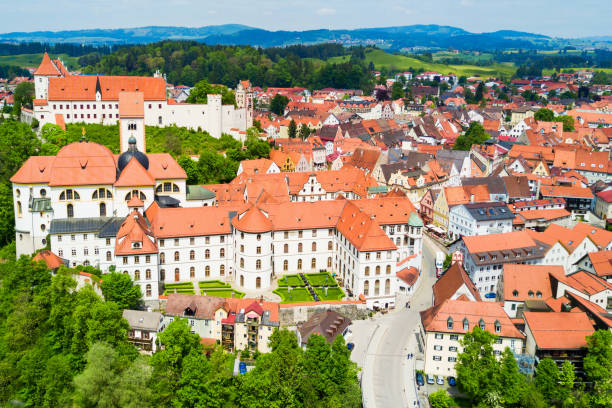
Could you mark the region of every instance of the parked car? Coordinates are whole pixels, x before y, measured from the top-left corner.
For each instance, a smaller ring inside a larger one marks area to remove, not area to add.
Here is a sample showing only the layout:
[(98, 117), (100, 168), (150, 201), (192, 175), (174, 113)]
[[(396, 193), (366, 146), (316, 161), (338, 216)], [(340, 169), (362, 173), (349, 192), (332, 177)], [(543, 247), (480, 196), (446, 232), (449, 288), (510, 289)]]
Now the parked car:
[(417, 371), (416, 378), (416, 382), (418, 386), (424, 386), (424, 378), (422, 373), (418, 372)]
[(247, 371), (246, 364), (245, 362), (240, 362), (239, 365), (239, 373), (242, 374), (246, 374)]
[(438, 385), (444, 385), (444, 378), (441, 376), (437, 376), (437, 381), (436, 381)]
[(427, 383), (430, 384), (435, 384), (434, 378), (431, 374), (427, 374)]
[(350, 352), (351, 351), (354, 349), (354, 343), (350, 342), (348, 343), (347, 344), (347, 348)]
[(448, 384), (451, 386), (456, 386), (456, 381), (455, 377), (451, 376), (448, 379)]

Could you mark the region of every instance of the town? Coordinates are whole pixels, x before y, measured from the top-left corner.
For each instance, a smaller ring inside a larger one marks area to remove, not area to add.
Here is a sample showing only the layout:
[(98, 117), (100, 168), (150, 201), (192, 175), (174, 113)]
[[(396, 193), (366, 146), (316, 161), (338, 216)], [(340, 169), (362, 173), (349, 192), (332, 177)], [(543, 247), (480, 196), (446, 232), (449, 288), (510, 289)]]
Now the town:
[[(0, 401), (14, 400), (19, 388), (43, 380), (50, 384), (43, 395), (27, 394), (28, 406), (99, 406), (155, 406), (320, 406), (406, 407), (497, 406), (512, 407), (569, 406), (610, 406), (612, 402), (612, 169), (612, 76), (596, 68), (535, 74), (519, 72), (508, 78), (416, 70), (369, 69), (372, 88), (265, 86), (250, 78), (240, 78), (231, 87), (199, 80), (194, 84), (172, 83), (158, 66), (152, 75), (117, 75), (70, 70), (62, 59), (45, 51), (26, 75), (0, 80), (5, 188), (1, 194), (5, 248), (0, 251), (0, 291), (3, 297), (0, 355), (13, 362), (0, 365), (7, 384)], [(41, 363), (36, 346), (48, 354)], [(101, 379), (103, 371), (118, 379)], [(292, 386), (300, 396), (287, 394)]]

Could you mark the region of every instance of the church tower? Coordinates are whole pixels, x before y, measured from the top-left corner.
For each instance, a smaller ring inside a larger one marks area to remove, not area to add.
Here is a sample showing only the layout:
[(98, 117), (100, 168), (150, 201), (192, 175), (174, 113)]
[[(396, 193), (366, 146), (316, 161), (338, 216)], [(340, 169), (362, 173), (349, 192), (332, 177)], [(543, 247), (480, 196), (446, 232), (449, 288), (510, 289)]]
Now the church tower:
[(61, 71), (58, 67), (55, 62), (52, 61), (47, 52), (45, 52), (42, 60), (40, 65), (34, 73), (35, 93), (35, 99), (48, 99), (49, 77), (59, 77), (63, 76)]
[(141, 92), (119, 92), (119, 117), (120, 139), (120, 148), (121, 152), (126, 152), (130, 146), (129, 141), (132, 137), (136, 142), (136, 148), (141, 152), (146, 153), (146, 147), (144, 113), (144, 94)]

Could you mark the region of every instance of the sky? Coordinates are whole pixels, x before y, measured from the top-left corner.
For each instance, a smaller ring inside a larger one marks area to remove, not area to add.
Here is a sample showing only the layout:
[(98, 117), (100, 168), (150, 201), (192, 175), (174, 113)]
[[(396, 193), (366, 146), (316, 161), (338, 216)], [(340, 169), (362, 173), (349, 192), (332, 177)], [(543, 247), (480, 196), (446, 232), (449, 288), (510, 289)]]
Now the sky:
[(153, 25), (198, 27), (209, 25), (236, 23), (272, 30), (345, 29), (420, 24), (434, 24), (455, 26), (474, 32), (486, 32), (507, 29), (530, 32), (565, 38), (612, 35), (612, 0), (403, 0), (305, 0), (234, 0), (228, 1), (188, 0), (28, 0), (19, 2), (11, 2), (10, 7), (2, 7), (3, 23), (0, 32), (49, 30), (53, 31), (98, 28), (120, 28)]

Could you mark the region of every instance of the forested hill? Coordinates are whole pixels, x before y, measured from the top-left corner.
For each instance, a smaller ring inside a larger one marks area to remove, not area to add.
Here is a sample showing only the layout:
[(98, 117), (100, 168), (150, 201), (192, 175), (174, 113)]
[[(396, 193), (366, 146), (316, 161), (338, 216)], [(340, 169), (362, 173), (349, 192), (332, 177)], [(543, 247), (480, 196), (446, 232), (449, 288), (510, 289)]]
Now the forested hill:
[[(90, 63), (83, 69), (83, 73), (115, 75), (151, 75), (158, 69), (166, 74), (168, 82), (191, 86), (204, 78), (211, 83), (234, 87), (239, 80), (249, 79), (254, 86), (273, 86), (278, 87), (301, 86), (313, 89), (329, 87), (361, 89), (369, 93), (373, 87), (373, 77), (365, 62), (365, 54), (362, 46), (348, 49), (336, 44), (322, 44), (308, 47), (302, 46), (263, 49), (246, 46), (210, 46), (196, 42), (180, 41), (167, 41), (156, 43), (122, 48), (109, 55), (101, 57), (97, 54), (85, 55), (78, 60), (80, 64)], [(323, 61), (327, 58), (350, 54), (350, 61), (339, 63), (330, 63)]]

